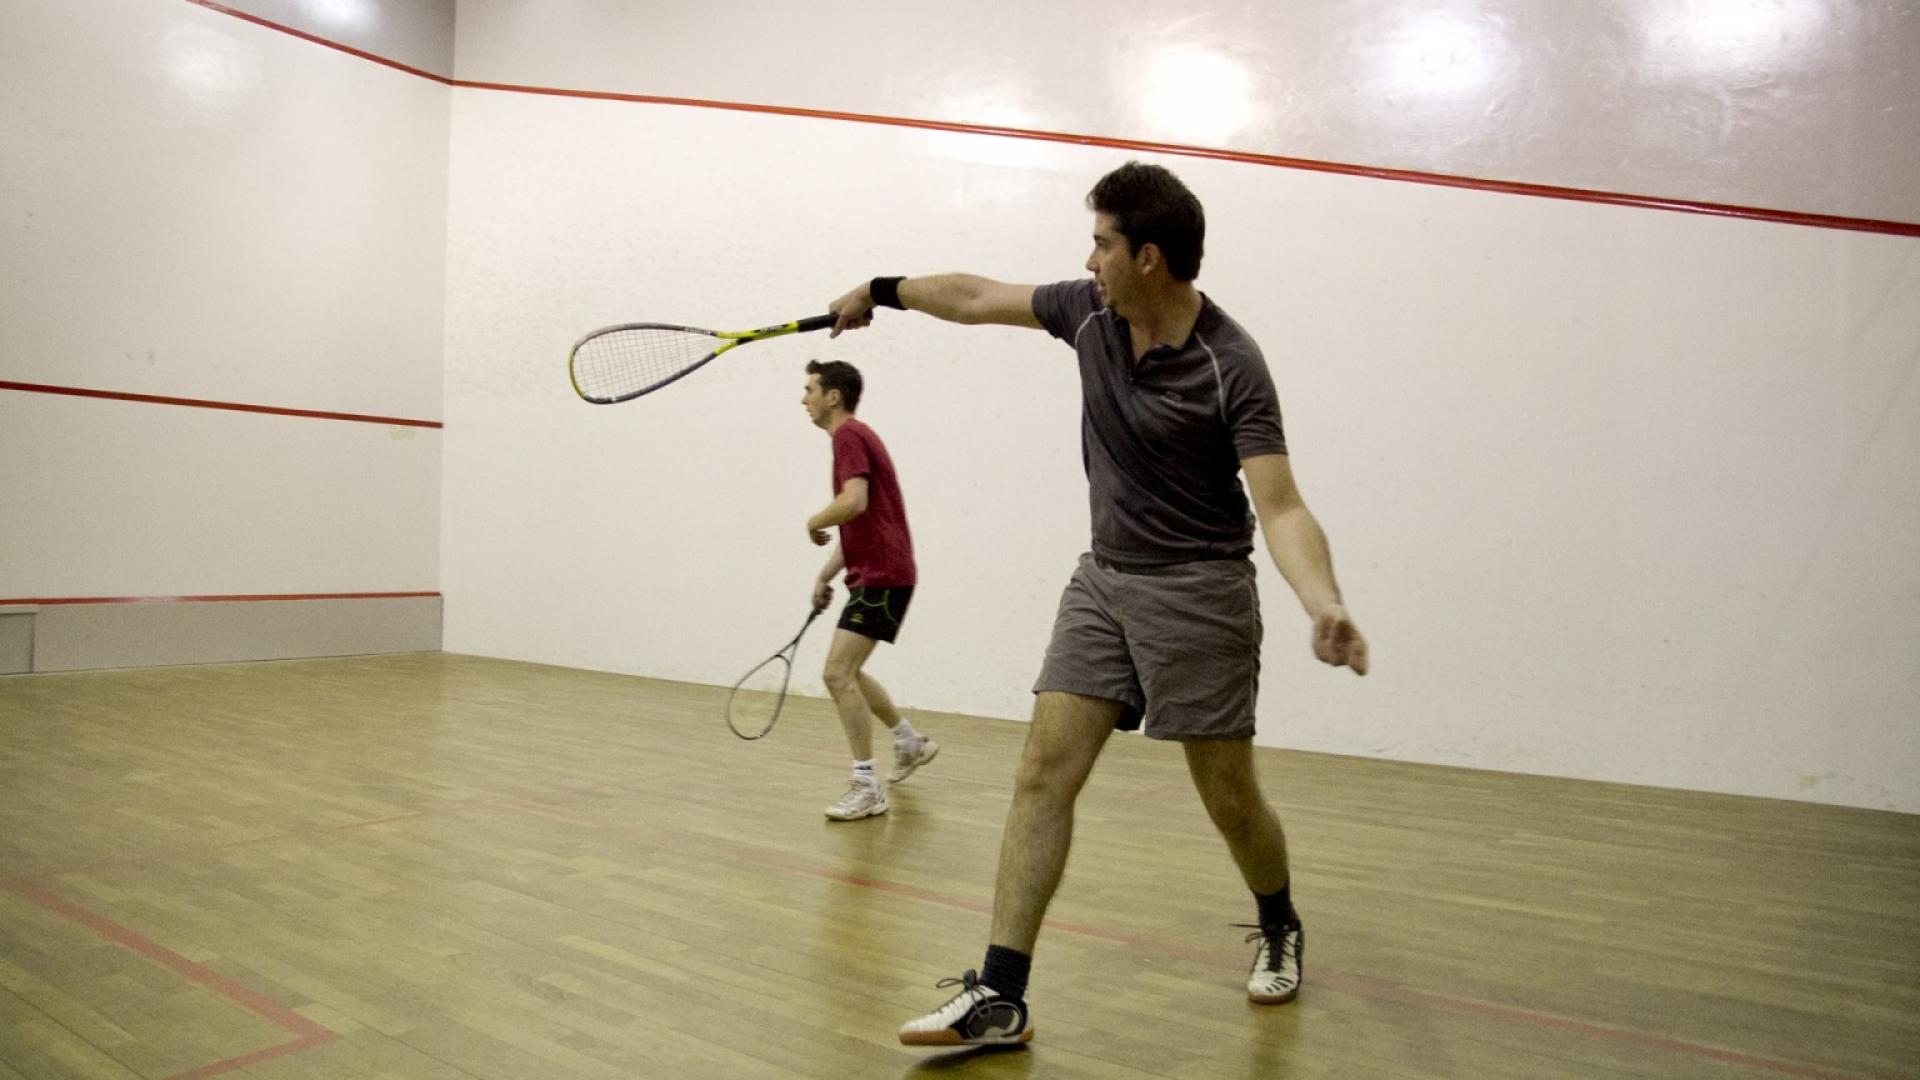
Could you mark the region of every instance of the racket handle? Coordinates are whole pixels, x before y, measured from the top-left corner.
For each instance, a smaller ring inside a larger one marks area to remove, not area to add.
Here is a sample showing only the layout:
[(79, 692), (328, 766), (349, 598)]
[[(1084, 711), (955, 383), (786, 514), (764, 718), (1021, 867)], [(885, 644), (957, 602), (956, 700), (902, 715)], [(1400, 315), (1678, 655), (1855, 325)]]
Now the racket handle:
[(837, 319), (836, 315), (830, 313), (800, 320), (797, 324), (795, 333), (804, 333), (832, 327)]

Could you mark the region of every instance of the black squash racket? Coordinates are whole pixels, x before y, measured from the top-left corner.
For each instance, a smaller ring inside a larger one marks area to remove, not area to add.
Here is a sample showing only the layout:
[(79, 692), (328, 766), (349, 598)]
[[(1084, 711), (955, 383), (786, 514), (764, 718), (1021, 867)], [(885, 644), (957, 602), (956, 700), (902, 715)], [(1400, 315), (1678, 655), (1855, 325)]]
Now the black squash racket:
[(800, 642), (809, 628), (826, 607), (812, 610), (798, 633), (779, 651), (753, 668), (733, 686), (726, 701), (726, 721), (731, 731), (742, 740), (756, 740), (766, 736), (777, 722), (786, 699), (793, 663)]
[(570, 351), (569, 366), (573, 388), (584, 401), (601, 405), (626, 401), (663, 388), (742, 344), (790, 334), (810, 332), (832, 327), (837, 316), (828, 314), (747, 331), (717, 331), (670, 324), (648, 323), (624, 324), (597, 329), (580, 339)]

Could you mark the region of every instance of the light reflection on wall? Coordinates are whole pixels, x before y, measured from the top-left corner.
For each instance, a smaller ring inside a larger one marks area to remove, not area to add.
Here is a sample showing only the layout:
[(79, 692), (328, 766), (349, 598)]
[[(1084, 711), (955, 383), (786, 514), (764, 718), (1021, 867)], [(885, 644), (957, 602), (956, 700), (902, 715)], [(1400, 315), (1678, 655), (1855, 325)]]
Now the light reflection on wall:
[(1822, 46), (1821, 36), (1830, 26), (1829, 0), (1671, 0), (1649, 8), (1645, 20), (1645, 49), (1649, 62), (1676, 75), (1691, 72), (1711, 73), (1775, 69), (1793, 61), (1799, 54), (1812, 53)]
[(1193, 46), (1177, 46), (1158, 51), (1149, 62), (1144, 110), (1153, 139), (1212, 146), (1228, 139), (1246, 124), (1250, 110), (1250, 80), (1245, 68), (1220, 52)]
[(1454, 99), (1487, 94), (1500, 80), (1510, 52), (1505, 25), (1489, 17), (1471, 13), (1423, 12), (1403, 20), (1396, 20), (1373, 49), (1372, 68), (1376, 89), (1395, 100), (1420, 99)]
[[(927, 146), (930, 152), (952, 160), (1019, 169), (1041, 168), (1053, 169), (1062, 167), (1062, 154), (1059, 145), (1048, 141), (939, 131), (930, 131), (927, 136)], [(975, 125), (1030, 130), (1040, 126), (1034, 114), (1016, 105), (980, 96), (948, 96), (937, 113), (937, 117)]]
[(258, 52), (233, 37), (194, 26), (177, 25), (167, 30), (157, 52), (157, 63), (164, 81), (183, 95), (195, 109), (226, 112), (239, 105), (261, 80), (261, 67)]
[(355, 31), (366, 31), (372, 29), (378, 21), (379, 11), (376, 0), (307, 0), (305, 7), (310, 16), (321, 24), (338, 30)]

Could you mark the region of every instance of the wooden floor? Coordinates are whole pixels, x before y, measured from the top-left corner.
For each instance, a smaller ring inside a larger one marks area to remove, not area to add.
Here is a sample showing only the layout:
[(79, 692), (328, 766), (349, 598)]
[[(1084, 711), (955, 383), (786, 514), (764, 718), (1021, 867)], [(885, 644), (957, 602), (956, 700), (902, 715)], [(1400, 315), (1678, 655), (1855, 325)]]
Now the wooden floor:
[(934, 1054), (897, 1046), (896, 1025), (945, 999), (932, 984), (979, 963), (1009, 777), (1025, 731), (1020, 724), (923, 714), (944, 754), (895, 793), (887, 818), (831, 825), (819, 811), (839, 793), (846, 756), (825, 702), (804, 701), (767, 743), (739, 743), (724, 731), (714, 689), (449, 655), (389, 657), (0, 678), (0, 1078), (750, 1078), (907, 1076), (1145, 1078), (1920, 1077), (1920, 817), (1261, 750), (1260, 769), (1294, 845), (1296, 899), (1309, 927), (1306, 990), (1291, 1007), (1251, 1007), (1242, 993), (1250, 901), (1192, 792), (1178, 750), (1130, 737), (1113, 740), (1081, 802), (1076, 849), (1039, 950), (1031, 993), (1038, 1036), (1028, 1051)]

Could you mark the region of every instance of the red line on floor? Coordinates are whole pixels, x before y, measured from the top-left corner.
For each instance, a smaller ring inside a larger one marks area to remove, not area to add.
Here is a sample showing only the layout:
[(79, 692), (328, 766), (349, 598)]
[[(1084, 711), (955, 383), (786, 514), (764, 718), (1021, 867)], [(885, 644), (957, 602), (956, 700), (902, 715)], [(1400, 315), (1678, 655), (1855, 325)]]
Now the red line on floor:
[[(1310, 986), (1536, 1028), (1564, 1031), (1589, 1037), (1752, 1068), (1807, 1080), (1868, 1080), (1859, 1076), (1639, 1031), (1466, 998), (1420, 990), (1385, 980), (1315, 967)], [(1049, 929), (1234, 969), (1248, 963), (1250, 955), (1192, 948), (1133, 935), (1120, 934), (1047, 918), (1042, 924)], [(949, 897), (933, 891), (817, 867), (797, 866), (789, 868), (804, 874), (960, 910), (991, 915), (991, 906)]]
[[(806, 866), (795, 866), (790, 868), (799, 873), (944, 906), (990, 915), (992, 910), (990, 905), (956, 899), (923, 888), (858, 876), (831, 869)], [(1046, 918), (1042, 923), (1047, 928), (1121, 944), (1142, 944), (1144, 940), (1113, 933), (1089, 926)]]
[[(1389, 981), (1316, 967), (1310, 985), (1362, 997), (1391, 1001), (1536, 1028), (1561, 1031), (1706, 1060), (1719, 1061), (1806, 1080), (1872, 1080), (1864, 1077), (1644, 1032), (1407, 987)], [(775, 865), (792, 872), (953, 909), (990, 916), (991, 906), (917, 887), (813, 865), (755, 849), (748, 858), (753, 866)], [(1249, 962), (1251, 956), (1199, 949), (1047, 918), (1045, 928), (1165, 955), (1205, 962), (1235, 970)], [(645, 828), (565, 811), (527, 799), (509, 798), (502, 805), (592, 828), (645, 833)]]
[[(1325, 990), (1546, 1030), (1552, 1030), (1807, 1080), (1875, 1080), (1869, 1077), (1543, 1012), (1423, 990), (1376, 978), (1316, 966), (1310, 983)], [(270, 1011), (252, 1010), (277, 1022), (282, 1014), (312, 1028), (299, 1042), (205, 1068), (227, 1070), (336, 1037), (333, 1033), (169, 951), (30, 882), (14, 882), (4, 887), (119, 941), (121, 933), (144, 945), (121, 942), (180, 971), (167, 957), (201, 972), (258, 1002)], [(470, 809), (483, 802), (591, 828), (650, 835), (643, 827), (567, 811), (529, 798), (508, 796), (463, 802), (444, 808), (285, 833), (211, 847), (234, 847), (315, 833), (340, 831)], [(754, 866), (778, 865), (787, 871), (969, 913), (991, 915), (991, 906), (923, 888), (776, 857), (757, 849), (744, 857)], [(1049, 918), (1042, 924), (1050, 930), (1231, 969), (1246, 964), (1247, 956), (1219, 950), (1201, 949)], [(216, 1073), (196, 1071), (169, 1080), (193, 1080)]]
[(88, 928), (96, 934), (170, 970), (190, 981), (297, 1036), (295, 1041), (199, 1067), (177, 1075), (169, 1080), (195, 1080), (237, 1070), (256, 1063), (317, 1046), (336, 1038), (337, 1034), (263, 995), (161, 945), (146, 936), (68, 900), (34, 881), (20, 880), (3, 883), (5, 889), (42, 908)]
[(235, 1071), (263, 1062), (303, 1051), (330, 1041), (337, 1036), (330, 1033), (325, 1037), (304, 1038), (244, 1055), (219, 1061), (168, 1077), (166, 1080), (199, 1080)]

